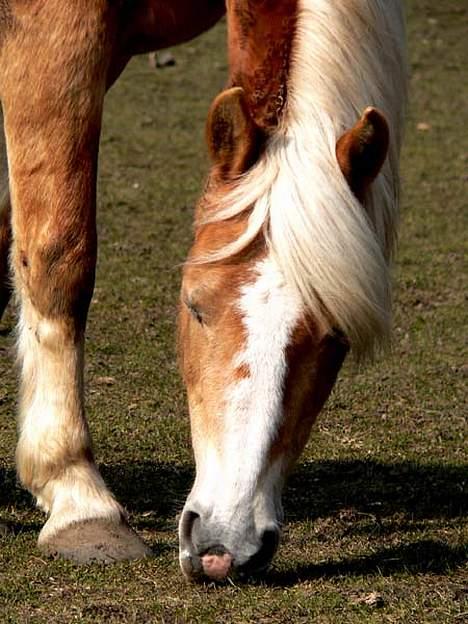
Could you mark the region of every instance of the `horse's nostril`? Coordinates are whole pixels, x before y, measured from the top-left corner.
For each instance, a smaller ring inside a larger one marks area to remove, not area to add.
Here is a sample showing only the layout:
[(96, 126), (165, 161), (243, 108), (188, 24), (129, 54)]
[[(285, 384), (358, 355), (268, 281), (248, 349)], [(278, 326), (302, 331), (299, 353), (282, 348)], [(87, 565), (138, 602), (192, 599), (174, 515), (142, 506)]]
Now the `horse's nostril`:
[(201, 580), (204, 576), (216, 581), (222, 581), (229, 575), (233, 562), (233, 557), (222, 544), (218, 543), (208, 546), (207, 537), (204, 533), (200, 515), (196, 512), (188, 509), (183, 512), (180, 522), (180, 563), (183, 573), (191, 580)]
[(190, 510), (188, 510), (183, 513), (181, 520), (180, 527), (180, 536), (182, 540), (186, 541), (191, 542), (192, 538), (192, 533), (195, 523), (200, 521), (199, 518), (200, 518), (199, 514)]
[(279, 531), (275, 529), (264, 530), (261, 538), (262, 544), (259, 550), (254, 555), (250, 557), (248, 561), (238, 568), (239, 573), (246, 575), (263, 571), (268, 567), (277, 549), (279, 542)]
[(184, 511), (180, 520), (179, 530), (180, 542), (180, 549), (179, 560), (182, 571), (188, 579), (192, 579), (202, 572), (201, 562), (194, 552), (193, 541), (193, 533), (197, 525), (201, 524), (199, 513), (189, 510)]
[(263, 532), (262, 539), (262, 546), (261, 551), (264, 551), (265, 554), (271, 554), (271, 558), (275, 553), (279, 544), (279, 534), (278, 530), (267, 530)]

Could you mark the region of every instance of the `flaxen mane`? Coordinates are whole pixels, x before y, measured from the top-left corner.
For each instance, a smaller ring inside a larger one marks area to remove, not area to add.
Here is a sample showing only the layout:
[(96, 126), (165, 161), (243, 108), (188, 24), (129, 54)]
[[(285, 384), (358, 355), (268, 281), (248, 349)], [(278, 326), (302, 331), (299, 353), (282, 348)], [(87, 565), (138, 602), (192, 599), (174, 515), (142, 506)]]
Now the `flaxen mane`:
[[(357, 357), (371, 356), (379, 346), (387, 342), (390, 328), (391, 304), (389, 264), (396, 238), (399, 186), (398, 164), (406, 97), (406, 73), (404, 59), (404, 23), (400, 2), (393, 0), (344, 0), (340, 2), (325, 0), (300, 0), (288, 84), (288, 100), (280, 125), (270, 137), (262, 157), (223, 200), (221, 209), (208, 218), (215, 220), (226, 219), (253, 207), (246, 230), (241, 237), (208, 259), (221, 259), (239, 251), (263, 231), (270, 251), (281, 267), (285, 280), (299, 291), (306, 310), (327, 327), (339, 327), (348, 337)], [(377, 107), (385, 114), (390, 130), (389, 153), (381, 172), (365, 196), (364, 208), (349, 188), (336, 160), (336, 143), (345, 131), (353, 126), (367, 106)]]

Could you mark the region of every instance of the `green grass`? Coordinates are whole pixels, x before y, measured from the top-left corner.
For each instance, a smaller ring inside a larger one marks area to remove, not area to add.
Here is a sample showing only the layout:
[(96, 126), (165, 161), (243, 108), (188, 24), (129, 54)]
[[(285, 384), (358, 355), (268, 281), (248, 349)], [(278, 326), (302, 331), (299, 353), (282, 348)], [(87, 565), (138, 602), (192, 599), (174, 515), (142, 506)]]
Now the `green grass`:
[[(0, 325), (0, 517), (15, 526), (16, 534), (0, 538), (0, 621), (5, 622), (165, 622), (277, 623), (288, 621), (338, 624), (387, 623), (456, 623), (468, 620), (466, 391), (468, 364), (466, 345), (466, 219), (468, 212), (468, 90), (466, 78), (468, 9), (462, 0), (407, 0), (412, 71), (411, 103), (403, 161), (403, 217), (395, 283), (395, 338), (392, 353), (364, 371), (345, 368), (285, 493), (286, 524), (283, 542), (271, 572), (250, 585), (187, 586), (178, 570), (176, 520), (194, 475), (185, 400), (175, 361), (175, 321), (180, 269), (192, 237), (192, 211), (206, 168), (203, 128), (208, 103), (225, 82), (224, 25), (175, 51), (176, 67), (151, 71), (144, 57), (134, 59), (108, 97), (100, 159), (99, 212), (100, 251), (96, 290), (91, 309), (87, 342), (87, 409), (99, 461), (106, 480), (131, 513), (132, 522), (154, 549), (156, 557), (150, 561), (106, 567), (78, 567), (66, 562), (45, 560), (34, 545), (44, 517), (34, 510), (30, 496), (16, 484), (14, 466), (16, 381), (12, 369), (13, 317), (10, 311)], [(367, 604), (366, 599), (374, 591), (380, 597)]]

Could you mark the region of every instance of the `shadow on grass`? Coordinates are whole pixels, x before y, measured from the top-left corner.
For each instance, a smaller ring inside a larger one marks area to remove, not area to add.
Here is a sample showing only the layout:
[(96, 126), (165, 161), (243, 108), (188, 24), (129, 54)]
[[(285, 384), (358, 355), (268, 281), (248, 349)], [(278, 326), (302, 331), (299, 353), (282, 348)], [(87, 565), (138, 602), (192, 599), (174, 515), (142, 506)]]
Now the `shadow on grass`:
[[(418, 464), (410, 462), (384, 463), (373, 461), (323, 461), (301, 464), (290, 478), (283, 498), (287, 522), (330, 516), (351, 508), (358, 513), (369, 514), (381, 518), (400, 512), (410, 515), (412, 520), (459, 517), (467, 512), (468, 467), (464, 465), (436, 464)], [(130, 512), (139, 514), (149, 512), (153, 517), (172, 518), (180, 511), (193, 482), (194, 475), (193, 466), (151, 462), (137, 462), (133, 464), (100, 465), (101, 472), (114, 493)], [(13, 468), (0, 467), (0, 506), (12, 505), (24, 508), (32, 505), (31, 496), (18, 485)]]
[(332, 515), (343, 509), (351, 508), (380, 517), (389, 516), (397, 512), (401, 512), (411, 515), (412, 519), (453, 518), (464, 514), (467, 510), (468, 466), (464, 465), (438, 464), (426, 464), (409, 462), (382, 463), (374, 461), (333, 461), (311, 462), (300, 465), (290, 479), (285, 493), (284, 504), (287, 521), (301, 520)]
[[(468, 470), (466, 466), (419, 464), (403, 462), (389, 464), (372, 461), (324, 461), (301, 464), (289, 480), (284, 499), (286, 521), (297, 521), (332, 515), (344, 509), (351, 508), (380, 517), (392, 515), (397, 512), (409, 514), (413, 519), (452, 518), (462, 515), (466, 510), (468, 484), (467, 479)], [(123, 501), (130, 511), (137, 512), (155, 511), (155, 515), (166, 517), (179, 513), (192, 485), (194, 474), (192, 466), (148, 462), (131, 465), (102, 466), (102, 471), (105, 478), (119, 499)]]
[(294, 585), (304, 580), (331, 578), (339, 576), (358, 576), (372, 574), (387, 576), (402, 572), (413, 574), (426, 573), (440, 574), (461, 566), (467, 561), (468, 557), (467, 549), (460, 546), (451, 546), (446, 543), (430, 539), (423, 539), (407, 544), (380, 549), (372, 554), (346, 558), (338, 561), (328, 561), (315, 564), (297, 565), (289, 570), (271, 570), (261, 582), (268, 585), (284, 587)]
[[(305, 520), (331, 517), (342, 524), (346, 534), (365, 534), (376, 543), (395, 515), (399, 515), (399, 520), (391, 530), (403, 534), (416, 523), (424, 525), (425, 520), (446, 520), (459, 517), (466, 513), (467, 470), (465, 466), (419, 464), (404, 462), (388, 464), (371, 461), (331, 461), (301, 464), (292, 476), (284, 496), (286, 523)], [(136, 528), (158, 531), (176, 532), (176, 515), (181, 509), (192, 484), (194, 475), (192, 466), (146, 462), (142, 463), (101, 466), (103, 476), (117, 497), (136, 518)], [(285, 586), (307, 579), (375, 573), (386, 575), (401, 571), (420, 572), (441, 572), (463, 564), (468, 558), (464, 548), (425, 538), (413, 543), (384, 548), (368, 555), (316, 564), (297, 565), (297, 560), (291, 570), (270, 572), (262, 581), (268, 584)], [(23, 508), (32, 507), (32, 500), (29, 494), (19, 487), (13, 469), (0, 468), (0, 518), (2, 505)], [(355, 521), (367, 516), (370, 522)]]

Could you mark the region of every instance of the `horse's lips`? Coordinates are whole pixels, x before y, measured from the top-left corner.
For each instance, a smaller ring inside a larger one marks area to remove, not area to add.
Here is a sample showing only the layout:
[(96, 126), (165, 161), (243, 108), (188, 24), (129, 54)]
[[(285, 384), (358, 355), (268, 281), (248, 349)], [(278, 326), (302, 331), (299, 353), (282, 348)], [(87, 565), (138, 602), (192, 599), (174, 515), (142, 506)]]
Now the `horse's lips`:
[(228, 575), (232, 567), (233, 559), (232, 555), (228, 553), (224, 553), (220, 555), (214, 554), (204, 555), (201, 559), (204, 574), (211, 579), (219, 581), (225, 579)]

